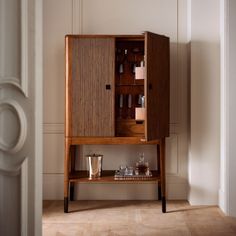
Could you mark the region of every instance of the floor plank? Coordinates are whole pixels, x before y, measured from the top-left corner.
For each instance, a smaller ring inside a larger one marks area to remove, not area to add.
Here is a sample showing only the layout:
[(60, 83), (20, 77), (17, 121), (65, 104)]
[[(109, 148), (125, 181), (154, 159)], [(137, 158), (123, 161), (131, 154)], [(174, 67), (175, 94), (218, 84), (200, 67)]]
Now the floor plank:
[(68, 236), (72, 235), (85, 236), (111, 236), (116, 235), (123, 236), (142, 235), (149, 236), (164, 235), (177, 236), (181, 235), (202, 236), (216, 236), (220, 235), (227, 236), (236, 235), (236, 218), (226, 217), (217, 206), (190, 206), (187, 201), (169, 201), (167, 204), (167, 214), (161, 213), (161, 203), (158, 201), (76, 201), (70, 202), (70, 213), (65, 214), (63, 211), (63, 201), (44, 201), (43, 208), (43, 236)]

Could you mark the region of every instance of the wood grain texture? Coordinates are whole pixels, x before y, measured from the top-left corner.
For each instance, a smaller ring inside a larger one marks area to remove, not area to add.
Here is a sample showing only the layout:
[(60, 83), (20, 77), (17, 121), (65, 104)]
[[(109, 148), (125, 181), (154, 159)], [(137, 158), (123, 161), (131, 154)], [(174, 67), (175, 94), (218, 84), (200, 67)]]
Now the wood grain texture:
[[(72, 59), (71, 57), (72, 69), (71, 82), (72, 86), (71, 90), (72, 102), (71, 117), (72, 127), (72, 136), (115, 136), (114, 123), (114, 110), (115, 88), (114, 77), (115, 43), (114, 38), (103, 38), (101, 37), (97, 38), (95, 37), (91, 38), (77, 37), (72, 39), (72, 44), (71, 48), (72, 52)], [(106, 89), (106, 85), (110, 85), (112, 89)]]
[(116, 136), (127, 137), (143, 137), (144, 139), (144, 123), (138, 125), (134, 119), (121, 119), (116, 121)]
[(146, 123), (145, 132), (147, 140), (157, 139), (169, 136), (169, 130), (170, 96), (170, 80), (169, 57), (169, 38), (151, 33), (146, 31), (145, 36), (145, 48), (146, 58), (145, 62), (146, 72), (145, 88), (146, 104)]
[(114, 35), (108, 34), (110, 35), (102, 34), (98, 34), (94, 35), (90, 34), (82, 34), (84, 35), (79, 34), (77, 35), (73, 34), (69, 34), (67, 35), (66, 36), (66, 37), (81, 38), (92, 38), (92, 39), (96, 37), (97, 38), (109, 38), (113, 39), (115, 38), (119, 40), (120, 41), (142, 41), (144, 40), (144, 36), (142, 35)]
[(71, 71), (72, 73), (71, 64), (71, 58), (72, 54), (71, 45), (71, 38), (67, 37), (65, 39), (65, 137), (70, 137), (71, 135), (71, 94)]
[[(145, 33), (145, 51), (146, 57), (145, 64), (147, 77), (144, 81), (144, 87), (146, 114), (144, 124), (136, 124), (135, 119), (120, 119), (118, 115), (115, 120), (115, 95), (124, 94), (131, 94), (134, 98), (133, 109), (136, 105), (136, 96), (143, 93), (143, 85), (123, 85), (115, 83), (115, 37), (91, 36), (66, 36), (66, 116), (65, 161), (65, 187), (64, 196), (68, 200), (68, 194), (69, 184), (77, 182), (105, 183), (109, 182), (116, 183), (141, 183), (148, 182), (159, 183), (159, 188), (161, 189), (163, 210), (165, 212), (165, 137), (169, 135), (169, 38), (150, 33)], [(155, 144), (159, 145), (157, 158), (158, 170), (153, 172), (155, 176), (150, 180), (135, 181), (131, 180), (121, 181), (114, 180), (114, 171), (103, 171), (104, 176), (97, 180), (89, 180), (87, 176), (87, 172), (74, 171), (74, 158), (71, 159), (75, 145), (82, 145), (85, 144)], [(118, 40), (144, 40), (136, 36), (130, 38), (124, 36)], [(106, 89), (106, 85), (110, 85), (110, 89)], [(133, 75), (128, 79), (133, 81)]]
[(147, 141), (141, 137), (75, 137), (71, 138), (71, 144), (74, 145), (80, 145), (85, 144), (83, 145), (90, 144), (95, 144), (93, 145), (100, 144), (116, 144), (120, 145), (129, 144), (139, 144), (146, 145), (155, 144), (159, 144), (160, 141), (158, 140)]
[(70, 153), (71, 139), (67, 138), (65, 138), (65, 149), (64, 166), (64, 196), (65, 198), (68, 197), (69, 191), (69, 175), (70, 165), (69, 167), (70, 159)]

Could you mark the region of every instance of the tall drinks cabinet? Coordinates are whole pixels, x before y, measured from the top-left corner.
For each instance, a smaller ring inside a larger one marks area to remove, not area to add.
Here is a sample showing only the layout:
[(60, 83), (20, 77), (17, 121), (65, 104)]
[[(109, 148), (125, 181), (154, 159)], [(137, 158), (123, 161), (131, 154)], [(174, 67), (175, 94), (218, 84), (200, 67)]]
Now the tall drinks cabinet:
[[(68, 212), (69, 201), (74, 199), (74, 185), (81, 182), (92, 183), (107, 183), (112, 184), (121, 183), (157, 183), (158, 199), (162, 201), (162, 211), (166, 213), (165, 162), (165, 138), (169, 136), (169, 107), (170, 93), (169, 38), (149, 32), (139, 35), (66, 35), (65, 40), (66, 69), (65, 84), (65, 144), (64, 175), (64, 211)], [(152, 177), (147, 179), (121, 180), (114, 179), (114, 170), (103, 170), (101, 178), (89, 180), (87, 171), (77, 170), (75, 166), (75, 159), (80, 157), (76, 153), (80, 146), (88, 144), (111, 144), (124, 145), (129, 144), (136, 145), (141, 144), (156, 145), (157, 165), (152, 172)]]

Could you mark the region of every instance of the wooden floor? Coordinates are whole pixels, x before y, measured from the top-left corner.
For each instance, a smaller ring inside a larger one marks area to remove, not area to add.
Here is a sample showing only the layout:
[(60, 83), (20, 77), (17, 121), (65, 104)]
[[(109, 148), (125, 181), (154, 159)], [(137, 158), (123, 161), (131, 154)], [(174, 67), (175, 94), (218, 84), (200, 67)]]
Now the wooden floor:
[(65, 214), (63, 211), (63, 201), (45, 201), (43, 212), (43, 236), (61, 236), (65, 235), (72, 236), (109, 236), (113, 235), (126, 236), (138, 235), (153, 236), (166, 235), (175, 236), (188, 235), (236, 236), (236, 218), (229, 217), (225, 217), (219, 208), (215, 206), (204, 206), (192, 207), (185, 201), (171, 201), (167, 203), (167, 209), (168, 213), (165, 214), (161, 213), (161, 203), (156, 201), (75, 201), (70, 204), (70, 213)]

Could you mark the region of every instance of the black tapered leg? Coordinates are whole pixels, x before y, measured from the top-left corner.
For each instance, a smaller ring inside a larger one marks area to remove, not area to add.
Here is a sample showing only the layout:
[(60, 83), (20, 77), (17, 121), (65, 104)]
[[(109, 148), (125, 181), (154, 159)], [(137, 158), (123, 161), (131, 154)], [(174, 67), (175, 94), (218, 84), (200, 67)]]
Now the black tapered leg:
[(64, 212), (67, 213), (68, 213), (68, 197), (65, 197), (64, 200)]
[(165, 213), (166, 213), (166, 198), (164, 197), (162, 197), (162, 212)]
[(160, 169), (161, 185), (161, 192), (162, 208), (162, 212), (165, 213), (166, 213), (166, 184), (165, 167), (165, 138), (162, 138), (160, 141)]
[[(71, 146), (70, 165), (70, 172), (75, 172), (75, 167), (76, 161), (75, 163), (76, 157), (76, 147), (78, 146), (73, 145)], [(71, 182), (70, 181), (69, 188), (69, 197), (70, 201), (74, 201), (74, 193), (75, 183)]]
[(69, 187), (69, 169), (70, 153), (71, 146), (70, 141), (70, 139), (66, 138), (65, 141), (65, 150), (64, 167), (64, 212), (67, 213), (68, 211), (68, 205)]

